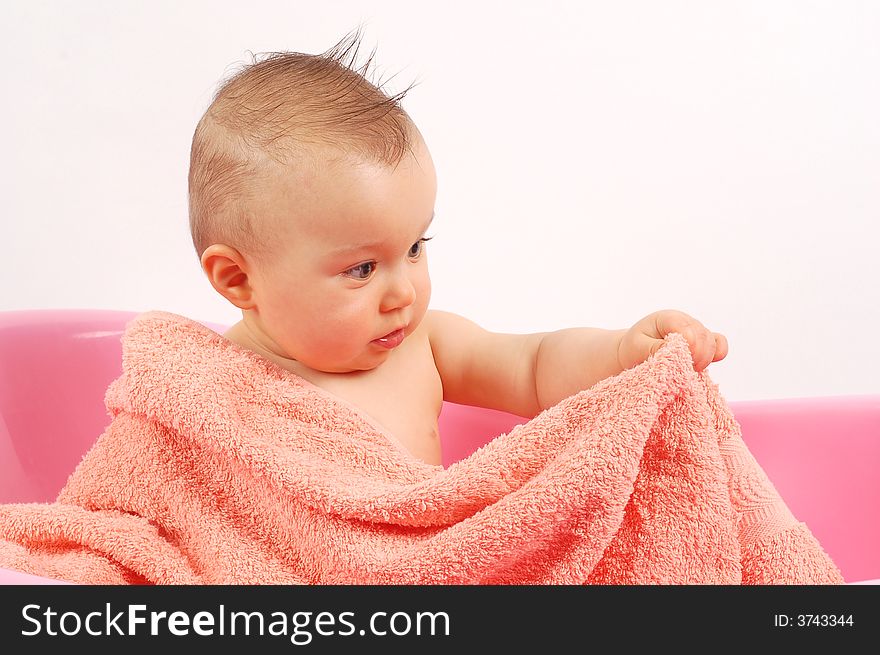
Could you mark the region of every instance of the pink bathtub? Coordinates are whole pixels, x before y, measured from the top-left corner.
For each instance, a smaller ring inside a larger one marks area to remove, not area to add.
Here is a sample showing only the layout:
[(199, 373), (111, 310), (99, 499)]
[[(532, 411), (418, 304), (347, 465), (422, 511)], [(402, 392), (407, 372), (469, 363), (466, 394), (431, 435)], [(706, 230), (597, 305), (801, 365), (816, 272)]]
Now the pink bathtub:
[[(109, 420), (103, 406), (103, 395), (109, 383), (120, 374), (120, 334), (133, 313), (91, 310), (0, 311), (0, 503), (51, 501)], [(840, 568), (847, 582), (880, 582), (880, 394), (729, 403), (743, 430), (744, 439), (795, 515), (805, 521)], [(445, 403), (440, 418), (445, 466), (466, 456), (494, 436), (525, 420), (502, 412)], [(54, 581), (0, 569), (0, 583), (45, 583)]]

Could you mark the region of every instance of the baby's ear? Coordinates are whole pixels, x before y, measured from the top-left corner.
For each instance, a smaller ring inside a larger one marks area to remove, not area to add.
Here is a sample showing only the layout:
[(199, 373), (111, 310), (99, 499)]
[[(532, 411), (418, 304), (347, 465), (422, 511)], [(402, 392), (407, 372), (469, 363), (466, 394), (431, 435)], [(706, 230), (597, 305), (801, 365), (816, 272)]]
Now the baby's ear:
[(237, 307), (243, 310), (250, 309), (254, 306), (253, 297), (253, 291), (248, 274), (247, 262), (238, 250), (229, 246), (221, 244), (213, 244), (204, 251), (201, 257), (201, 266), (211, 284), (215, 290)]

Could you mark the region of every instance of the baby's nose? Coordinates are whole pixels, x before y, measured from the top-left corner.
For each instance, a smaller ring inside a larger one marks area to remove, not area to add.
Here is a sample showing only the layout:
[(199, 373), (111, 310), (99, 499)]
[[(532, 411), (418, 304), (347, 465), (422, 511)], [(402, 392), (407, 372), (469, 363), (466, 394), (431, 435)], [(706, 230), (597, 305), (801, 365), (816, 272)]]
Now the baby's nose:
[(416, 296), (416, 292), (414, 284), (406, 273), (394, 276), (385, 297), (385, 308), (386, 310), (409, 306), (415, 302)]

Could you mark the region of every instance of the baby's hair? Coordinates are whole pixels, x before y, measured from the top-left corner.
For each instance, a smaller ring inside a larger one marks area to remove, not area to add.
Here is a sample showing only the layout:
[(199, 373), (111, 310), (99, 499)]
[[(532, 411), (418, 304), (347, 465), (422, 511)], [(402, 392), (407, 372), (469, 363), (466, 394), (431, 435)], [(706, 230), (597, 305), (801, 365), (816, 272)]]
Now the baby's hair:
[(391, 97), (366, 78), (376, 51), (375, 47), (364, 65), (354, 69), (362, 36), (359, 28), (320, 56), (293, 52), (265, 53), (221, 84), (197, 126), (192, 141), (189, 175), (189, 215), (192, 240), (199, 257), (213, 243), (225, 243), (262, 260), (270, 245), (254, 214), (252, 203), (259, 192), (259, 187), (279, 165), (314, 171), (324, 153), (333, 152), (368, 162), (396, 166), (412, 148), (411, 144), (417, 129), (399, 103), (415, 83)]

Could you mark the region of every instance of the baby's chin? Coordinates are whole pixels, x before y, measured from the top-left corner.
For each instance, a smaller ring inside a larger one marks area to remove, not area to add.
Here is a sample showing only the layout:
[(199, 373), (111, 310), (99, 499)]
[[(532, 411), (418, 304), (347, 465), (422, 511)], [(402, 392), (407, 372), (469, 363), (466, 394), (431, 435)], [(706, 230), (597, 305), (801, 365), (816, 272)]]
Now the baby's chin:
[(389, 357), (392, 351), (376, 352), (370, 356), (360, 358), (345, 362), (333, 362), (317, 358), (311, 359), (307, 357), (299, 360), (291, 358), (289, 361), (295, 366), (306, 367), (313, 372), (326, 374), (353, 375), (363, 374), (378, 369)]

